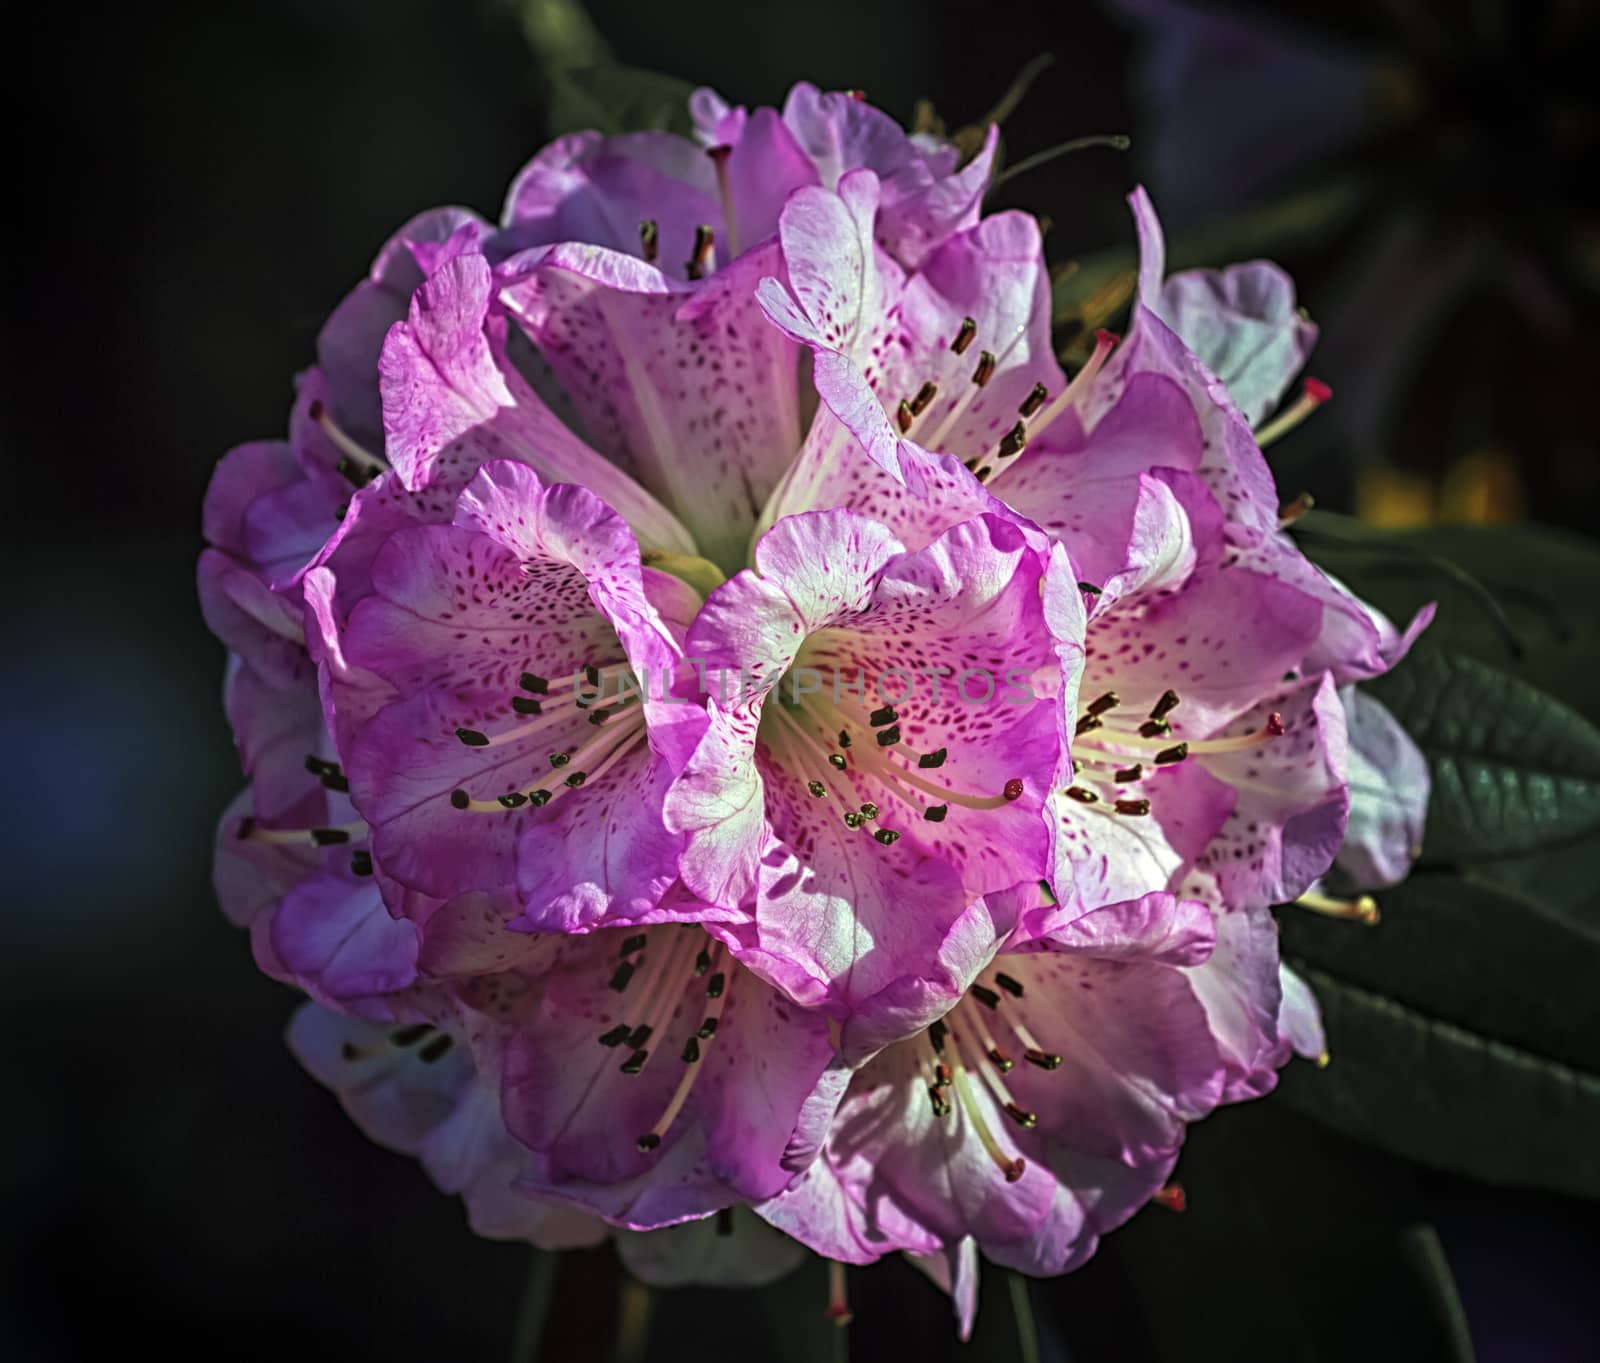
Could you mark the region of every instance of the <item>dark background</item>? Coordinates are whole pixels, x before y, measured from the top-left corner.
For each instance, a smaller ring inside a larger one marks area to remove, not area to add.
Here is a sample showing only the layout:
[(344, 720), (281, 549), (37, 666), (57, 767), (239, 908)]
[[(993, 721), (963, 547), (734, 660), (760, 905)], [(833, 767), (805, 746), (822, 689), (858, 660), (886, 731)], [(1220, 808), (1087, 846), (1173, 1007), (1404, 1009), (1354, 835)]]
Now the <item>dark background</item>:
[[(239, 777), (218, 699), (223, 653), (201, 626), (192, 585), (200, 499), (212, 464), (231, 443), (278, 434), (319, 323), (393, 228), (423, 206), (454, 201), (494, 216), (507, 182), (544, 136), (542, 81), (515, 26), (491, 0), (251, 1), (234, 4), (47, 8), (8, 34), (9, 180), (3, 427), (10, 579), (0, 677), (11, 747), (0, 822), (7, 888), (0, 980), (0, 1358), (65, 1363), (147, 1350), (166, 1358), (500, 1359), (507, 1351), (528, 1251), (478, 1240), (411, 1162), (371, 1147), (281, 1045), (292, 997), (260, 976), (211, 901), (209, 833)], [(1293, 269), (1328, 342), (1313, 368), (1340, 396), (1281, 448), (1280, 477), (1329, 504), (1392, 520), (1522, 515), (1591, 529), (1598, 465), (1593, 312), (1600, 243), (1588, 182), (1596, 120), (1586, 81), (1595, 56), (1580, 5), (1313, 6), (1299, 47), (1255, 53), (1278, 32), (1256, 9), (1245, 40), (1197, 62), (1136, 63), (1135, 31), (1094, 4), (742, 3), (602, 0), (590, 12), (620, 60), (713, 84), (735, 102), (777, 103), (793, 79), (857, 88), (903, 118), (924, 95), (956, 126), (983, 113), (1038, 50), (1058, 57), (1005, 129), (1011, 160), (1084, 132), (1133, 132), (1134, 152), (1087, 151), (1021, 178), (1001, 199), (1050, 216), (1053, 259), (1131, 243), (1121, 195), (1145, 176), (1180, 245), (1276, 255)], [(1420, 1193), (1441, 1234), (1484, 1363), (1589, 1358), (1596, 1308), (1582, 1278), (1591, 1207), (1424, 1174)], [(1161, 1295), (1110, 1251), (1076, 1275), (1034, 1288), (1048, 1356), (1129, 1361), (1150, 1357)], [(950, 1328), (934, 1290), (895, 1263), (854, 1277), (857, 1358), (951, 1356)], [(658, 1303), (653, 1357), (766, 1356), (760, 1302), (703, 1292)], [(608, 1347), (616, 1288), (609, 1249), (565, 1262), (546, 1356), (582, 1360)], [(1354, 182), (1363, 197), (1263, 244), (1248, 215), (1299, 192)], [(1333, 1304), (1384, 1359), (1397, 1302), (1377, 1285)], [(1128, 1234), (1185, 1274), (1185, 1220), (1152, 1210)], [(1188, 1168), (1256, 1118), (1226, 1110), (1196, 1133)], [(1315, 1204), (1319, 1169), (1273, 1173), (1268, 1195)], [(1250, 1314), (1275, 1288), (1243, 1271), (1220, 1312)], [(1003, 1279), (989, 1275), (986, 1322), (1007, 1311)], [(1483, 30), (1462, 40), (1455, 16), (1467, 7)]]

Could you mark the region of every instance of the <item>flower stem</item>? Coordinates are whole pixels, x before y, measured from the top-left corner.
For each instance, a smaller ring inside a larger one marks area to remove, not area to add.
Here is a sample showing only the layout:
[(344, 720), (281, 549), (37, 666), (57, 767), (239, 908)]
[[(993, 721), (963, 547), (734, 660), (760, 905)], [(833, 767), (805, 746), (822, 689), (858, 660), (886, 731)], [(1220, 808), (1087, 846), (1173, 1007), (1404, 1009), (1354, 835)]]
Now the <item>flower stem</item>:
[(515, 1322), (511, 1352), (511, 1363), (537, 1363), (545, 1324), (552, 1298), (557, 1265), (557, 1255), (535, 1247), (532, 1252), (527, 1275)]
[(1022, 1274), (1012, 1271), (1007, 1274), (1010, 1295), (1015, 1317), (1018, 1339), (1018, 1356), (1021, 1363), (1040, 1363), (1040, 1357), (1037, 1332), (1026, 1278)]
[(651, 1289), (625, 1271), (621, 1276), (617, 1314), (617, 1325), (613, 1358), (615, 1363), (642, 1363), (646, 1356), (654, 1299)]

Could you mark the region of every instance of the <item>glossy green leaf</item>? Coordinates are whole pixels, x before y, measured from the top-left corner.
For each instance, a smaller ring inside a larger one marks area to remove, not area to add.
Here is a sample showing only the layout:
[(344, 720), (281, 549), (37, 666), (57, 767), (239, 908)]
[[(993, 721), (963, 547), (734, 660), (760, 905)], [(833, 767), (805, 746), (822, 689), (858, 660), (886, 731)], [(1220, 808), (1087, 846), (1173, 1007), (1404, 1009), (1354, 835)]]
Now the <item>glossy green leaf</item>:
[(1408, 531), (1380, 531), (1349, 517), (1314, 511), (1296, 527), (1296, 538), (1310, 558), (1396, 620), (1407, 620), (1424, 603), (1437, 602), (1438, 614), (1425, 637), (1433, 646), (1477, 659), (1547, 692), (1596, 721), (1600, 715), (1600, 546), (1581, 537), (1543, 526), (1440, 526)]
[(1455, 874), (1421, 874), (1381, 895), (1382, 921), (1370, 930), (1286, 909), (1282, 922), (1284, 956), (1307, 977), (1322, 1007), (1332, 1063), (1324, 1069), (1295, 1065), (1282, 1079), (1281, 1100), (1352, 1136), (1424, 1163), (1494, 1181), (1600, 1196), (1600, 1163), (1593, 1157), (1600, 1118), (1600, 1002), (1592, 982), (1600, 975), (1600, 922)]
[(1423, 644), (1396, 670), (1369, 687), (1392, 711), (1428, 758), (1433, 781), (1423, 853), (1429, 860), (1464, 861), (1511, 855), (1568, 841), (1600, 828), (1600, 731), (1561, 702), (1500, 670)]

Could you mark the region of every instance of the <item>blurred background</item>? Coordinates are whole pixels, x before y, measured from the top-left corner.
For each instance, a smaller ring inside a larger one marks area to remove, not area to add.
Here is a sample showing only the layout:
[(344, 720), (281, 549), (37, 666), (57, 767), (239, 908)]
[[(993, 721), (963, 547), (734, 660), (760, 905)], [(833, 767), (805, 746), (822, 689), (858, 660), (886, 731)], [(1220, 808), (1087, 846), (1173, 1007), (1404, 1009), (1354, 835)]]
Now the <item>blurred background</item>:
[[(210, 4), (35, 9), (36, 33), (12, 44), (10, 266), (1, 431), (17, 577), (5, 617), (0, 692), (15, 739), (0, 831), (8, 873), (0, 974), (5, 1100), (0, 1125), (0, 1359), (65, 1363), (149, 1348), (168, 1358), (506, 1358), (529, 1252), (477, 1240), (412, 1162), (371, 1147), (281, 1045), (291, 995), (260, 976), (212, 903), (210, 830), (239, 776), (218, 699), (223, 653), (202, 627), (192, 588), (201, 496), (214, 461), (234, 442), (278, 435), (320, 322), (394, 227), (425, 205), (458, 202), (494, 217), (509, 178), (544, 138), (549, 90), (508, 6), (488, 0), (237, 0)], [(1175, 267), (1271, 255), (1290, 268), (1324, 338), (1310, 368), (1337, 397), (1273, 452), (1282, 489), (1390, 526), (1521, 519), (1590, 530), (1600, 488), (1596, 14), (1585, 0), (1416, 4), (1393, 0), (1200, 10), (1162, 0), (1024, 5), (831, 0), (784, 5), (594, 1), (587, 12), (617, 60), (714, 85), (735, 103), (779, 103), (794, 79), (855, 88), (909, 123), (921, 99), (952, 130), (983, 117), (1039, 52), (1056, 56), (1003, 125), (1009, 163), (1086, 133), (1130, 133), (1132, 151), (1081, 151), (1010, 179), (994, 200), (1046, 216), (1067, 316), (1114, 310), (1133, 244), (1122, 196), (1142, 180), (1163, 212)], [(1480, 1361), (1593, 1358), (1592, 1204), (1406, 1167), (1277, 1108), (1225, 1110), (1196, 1130), (1180, 1170), (1192, 1200), (1257, 1197), (1272, 1223), (1255, 1251), (1209, 1234), (1203, 1219), (1148, 1209), (1080, 1273), (1032, 1288), (1045, 1359), (1404, 1357), (1418, 1316), (1456, 1316), (1454, 1301), (1420, 1299), (1363, 1247), (1359, 1227), (1399, 1215), (1437, 1229), (1412, 1249), (1448, 1261)], [(787, 1357), (798, 1345), (769, 1299), (701, 1291), (655, 1299), (650, 1358)], [(913, 1270), (892, 1262), (852, 1277), (855, 1357), (960, 1357), (941, 1298)], [(563, 1262), (545, 1357), (607, 1357), (620, 1286), (609, 1249)], [(992, 1273), (979, 1335), (1014, 1331), (1004, 1276)], [(787, 1311), (821, 1313), (824, 1287), (808, 1269), (782, 1287)], [(1232, 1321), (1270, 1322), (1282, 1350), (1257, 1354)], [(1318, 1211), (1356, 1208), (1356, 1234), (1323, 1235)], [(1240, 1161), (1264, 1143), (1282, 1158)]]

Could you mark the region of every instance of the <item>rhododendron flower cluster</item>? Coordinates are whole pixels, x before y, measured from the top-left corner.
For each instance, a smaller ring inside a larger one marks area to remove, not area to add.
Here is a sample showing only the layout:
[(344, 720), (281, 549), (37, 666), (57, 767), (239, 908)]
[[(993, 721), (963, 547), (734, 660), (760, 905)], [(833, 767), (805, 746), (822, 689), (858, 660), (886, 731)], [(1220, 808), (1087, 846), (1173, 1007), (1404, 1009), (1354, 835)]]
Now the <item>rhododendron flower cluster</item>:
[(1405, 874), (1427, 789), (1405, 736), (1354, 684), (1388, 669), (1427, 620), (1400, 632), (1298, 553), (1259, 445), (1327, 395), (1316, 383), (1270, 422), (1315, 336), (1282, 273), (1265, 263), (1166, 277), (1153, 207), (1132, 196), (1143, 261), (1131, 325), (1068, 378), (1051, 348), (1049, 282), (1037, 222), (1018, 211), (982, 215), (996, 134), (969, 161), (852, 97), (798, 85), (781, 111), (733, 109), (707, 90), (691, 101), (696, 133), (558, 139), (517, 176), (498, 225), (450, 208), (407, 223), (323, 328), (282, 441), (239, 446), (220, 464), (206, 502), (200, 600), (229, 657), (225, 703), (250, 783), (218, 828), (218, 893), (266, 972), (310, 996), (289, 1030), (293, 1050), (375, 1140), (417, 1155), (482, 1232), (558, 1248), (614, 1235), (631, 1266), (659, 1280), (765, 1281), (810, 1249), (849, 1264), (904, 1250), (933, 1269), (970, 1325), (980, 1256), (1039, 1275), (1075, 1267), (1104, 1234), (1168, 1188), (1187, 1122), (1270, 1089), (1290, 1052), (1322, 1053), (1314, 1001), (1278, 961), (1272, 905), (1358, 913), (1318, 883), (1335, 859), (1370, 886)]

